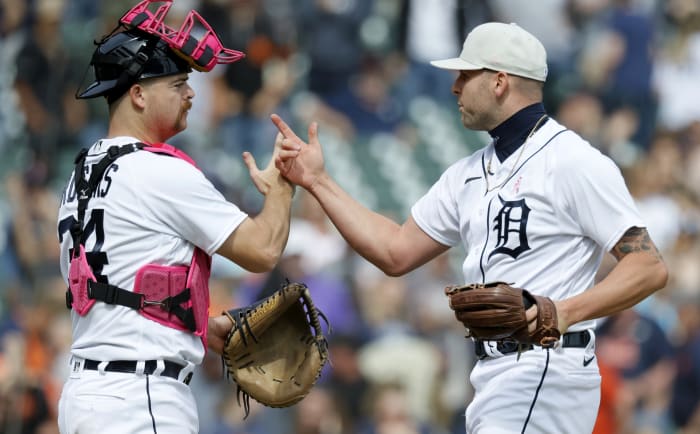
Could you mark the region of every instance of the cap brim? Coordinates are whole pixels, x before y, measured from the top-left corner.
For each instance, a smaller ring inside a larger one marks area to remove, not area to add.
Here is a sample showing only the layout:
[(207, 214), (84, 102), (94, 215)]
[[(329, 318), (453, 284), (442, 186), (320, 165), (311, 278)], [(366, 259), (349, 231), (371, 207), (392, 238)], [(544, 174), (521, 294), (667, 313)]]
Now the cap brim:
[(459, 57), (455, 58), (431, 61), (430, 62), (431, 65), (441, 69), (454, 70), (476, 70), (483, 69), (483, 67), (465, 61)]
[(96, 82), (92, 84), (86, 89), (76, 95), (78, 99), (87, 99), (102, 96), (106, 93), (114, 88), (117, 81), (116, 78), (112, 80), (105, 80)]

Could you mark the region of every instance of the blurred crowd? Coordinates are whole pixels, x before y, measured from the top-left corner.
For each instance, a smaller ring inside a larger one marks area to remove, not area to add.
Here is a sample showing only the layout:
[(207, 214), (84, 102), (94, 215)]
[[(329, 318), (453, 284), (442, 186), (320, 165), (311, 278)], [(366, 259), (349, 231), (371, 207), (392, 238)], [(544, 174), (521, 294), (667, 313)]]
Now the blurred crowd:
[[(228, 198), (245, 210), (255, 213), (261, 202), (240, 159), (241, 151), (250, 150), (262, 165), (267, 162), (276, 132), (268, 116), (276, 112), (302, 132), (311, 120), (318, 120), (328, 166), (338, 181), (362, 202), (402, 221), (411, 205), (448, 165), (486, 143), (486, 135), (463, 130), (450, 88), (454, 76), (429, 66), (428, 60), (456, 56), (467, 31), (484, 21), (516, 22), (539, 38), (547, 48), (550, 71), (544, 94), (548, 112), (617, 162), (671, 271), (668, 286), (634, 308), (604, 320), (597, 332), (597, 355), (603, 378), (601, 410), (595, 434), (687, 434), (700, 432), (700, 4), (699, 0), (541, 0), (534, 2), (510, 0), (176, 0), (168, 18), (195, 8), (219, 33), (224, 45), (247, 53), (244, 61), (203, 74), (194, 72), (189, 79), (196, 92), (187, 130), (171, 142), (188, 152)], [(289, 409), (272, 409), (253, 404), (246, 420), (233, 386), (224, 379), (220, 359), (210, 353), (193, 378), (203, 434), (463, 434), (463, 411), (472, 394), (467, 380), (474, 359), (472, 346), (447, 305), (442, 288), (460, 281), (458, 248), (403, 278), (389, 278), (349, 250), (313, 198), (298, 191), (289, 243), (278, 267), (268, 274), (252, 274), (215, 257), (211, 286), (213, 313), (261, 298), (286, 279), (305, 282), (332, 325), (330, 340), (331, 361), (310, 396)], [(90, 81), (87, 67), (96, 39), (109, 32), (135, 0), (0, 0), (0, 297), (0, 433), (56, 433), (56, 402), (69, 365), (70, 317), (64, 301), (65, 285), (59, 273), (56, 215), (61, 192), (77, 152), (106, 133), (106, 104), (100, 100), (75, 100), (76, 90)], [(611, 266), (608, 256), (599, 270), (602, 277)]]

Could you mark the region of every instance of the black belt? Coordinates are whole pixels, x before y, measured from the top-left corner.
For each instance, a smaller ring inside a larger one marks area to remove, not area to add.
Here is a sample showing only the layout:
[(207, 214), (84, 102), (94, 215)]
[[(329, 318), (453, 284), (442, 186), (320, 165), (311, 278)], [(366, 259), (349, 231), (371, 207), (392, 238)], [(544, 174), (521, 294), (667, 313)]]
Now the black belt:
[[(562, 347), (585, 348), (590, 341), (591, 337), (590, 333), (586, 330), (578, 332), (565, 333), (562, 340)], [(532, 350), (535, 346), (531, 345), (521, 345), (516, 342), (501, 342), (496, 343), (496, 350), (502, 354), (508, 354)], [(484, 347), (485, 341), (475, 341), (475, 352), (479, 361), (490, 356)]]
[[(107, 362), (107, 365), (104, 371), (126, 373), (136, 373), (137, 361), (126, 361), (120, 360)], [(184, 366), (177, 363), (165, 360), (164, 363), (164, 369), (159, 375), (177, 379)], [(151, 376), (157, 369), (157, 360), (146, 360), (143, 373)], [(91, 370), (98, 370), (98, 365), (103, 362), (86, 359), (84, 362), (84, 369)], [(189, 384), (192, 377), (192, 372), (186, 378), (182, 380), (185, 384)]]

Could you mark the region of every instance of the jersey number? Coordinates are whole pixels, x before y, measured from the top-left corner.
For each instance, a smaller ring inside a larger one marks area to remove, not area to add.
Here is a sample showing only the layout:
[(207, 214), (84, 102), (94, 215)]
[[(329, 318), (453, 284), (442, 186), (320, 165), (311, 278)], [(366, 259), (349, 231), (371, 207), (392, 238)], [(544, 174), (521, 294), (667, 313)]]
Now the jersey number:
[[(108, 283), (107, 277), (101, 274), (104, 265), (108, 264), (108, 259), (106, 253), (101, 251), (104, 241), (104, 229), (103, 225), (104, 219), (104, 209), (93, 209), (90, 214), (90, 217), (83, 230), (80, 242), (84, 245), (88, 239), (94, 232), (95, 236), (95, 243), (92, 251), (86, 253), (86, 258), (98, 282)], [(72, 215), (59, 222), (58, 228), (59, 236), (59, 241), (63, 242), (64, 234), (68, 233), (72, 225), (76, 223), (76, 219)], [(73, 248), (68, 251), (72, 258)]]

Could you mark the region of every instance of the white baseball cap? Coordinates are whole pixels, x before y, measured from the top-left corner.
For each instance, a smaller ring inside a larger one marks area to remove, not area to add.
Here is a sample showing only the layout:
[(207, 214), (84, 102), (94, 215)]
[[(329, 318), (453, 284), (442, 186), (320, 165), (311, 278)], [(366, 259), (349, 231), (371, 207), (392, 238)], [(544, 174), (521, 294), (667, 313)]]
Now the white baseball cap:
[(459, 57), (429, 62), (435, 67), (452, 70), (471, 70), (488, 69), (503, 72), (544, 82), (547, 76), (546, 50), (537, 38), (514, 23), (509, 24), (496, 22), (489, 22), (475, 27), (466, 37)]

